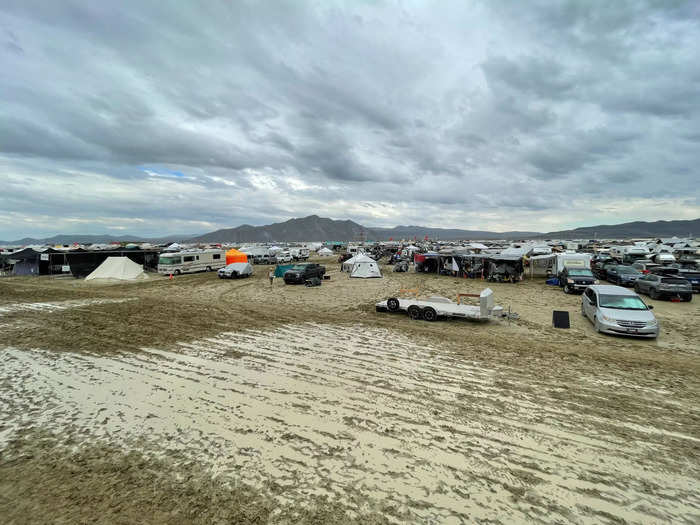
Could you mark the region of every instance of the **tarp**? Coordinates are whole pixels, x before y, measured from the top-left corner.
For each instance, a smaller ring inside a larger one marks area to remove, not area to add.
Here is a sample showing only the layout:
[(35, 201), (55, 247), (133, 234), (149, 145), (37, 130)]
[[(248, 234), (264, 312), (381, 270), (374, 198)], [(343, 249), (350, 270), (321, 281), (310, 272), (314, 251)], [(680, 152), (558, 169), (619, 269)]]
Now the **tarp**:
[(234, 263), (248, 263), (248, 257), (246, 254), (235, 249), (231, 249), (226, 252), (226, 265)]
[(85, 280), (102, 279), (133, 280), (147, 278), (142, 266), (132, 261), (127, 257), (107, 257), (104, 262), (86, 277)]
[(369, 261), (359, 261), (354, 264), (349, 277), (356, 278), (369, 278), (382, 277), (378, 264), (372, 260), (367, 257)]
[[(238, 273), (239, 276), (252, 275), (253, 273), (253, 266), (249, 263), (231, 263), (230, 269)], [(226, 266), (229, 268), (229, 265)]]
[(275, 269), (275, 274), (274, 272), (275, 277), (283, 277), (285, 272), (291, 269), (291, 268), (296, 265), (290, 264), (288, 265), (277, 265)]

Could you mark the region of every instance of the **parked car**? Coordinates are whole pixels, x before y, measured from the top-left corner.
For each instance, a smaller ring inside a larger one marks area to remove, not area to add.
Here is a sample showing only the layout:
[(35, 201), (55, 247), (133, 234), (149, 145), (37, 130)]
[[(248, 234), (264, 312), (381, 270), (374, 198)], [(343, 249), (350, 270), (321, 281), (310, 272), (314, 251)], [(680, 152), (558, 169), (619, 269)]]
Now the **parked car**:
[(326, 271), (325, 267), (315, 263), (308, 263), (306, 264), (299, 264), (295, 265), (284, 274), (284, 280), (286, 284), (303, 284), (308, 280), (315, 277), (322, 279)]
[(694, 270), (682, 269), (677, 273), (678, 277), (688, 280), (690, 282), (693, 292), (700, 292), (700, 271)]
[(586, 268), (575, 268), (565, 267), (563, 271), (559, 273), (558, 278), (560, 287), (562, 287), (564, 292), (568, 294), (576, 292), (582, 293), (589, 286), (598, 283), (590, 269)]
[(219, 269), (217, 273), (219, 278), (238, 278), (251, 276), (253, 273), (253, 266), (249, 263), (231, 263), (223, 268)]
[(660, 325), (651, 311), (653, 307), (645, 304), (636, 293), (626, 288), (610, 285), (594, 285), (588, 287), (583, 294), (581, 307), (582, 315), (592, 322), (597, 332), (602, 333), (625, 335), (652, 338), (658, 337)]
[(284, 251), (276, 254), (276, 261), (279, 265), (280, 264), (288, 263), (293, 261), (293, 259), (292, 255), (288, 252)]
[(633, 286), (638, 279), (644, 275), (638, 270), (631, 266), (619, 265), (607, 269), (606, 274), (606, 280), (612, 283), (622, 286)]
[(599, 271), (602, 269), (605, 264), (613, 263), (617, 262), (610, 256), (608, 255), (596, 255), (591, 261), (591, 270), (593, 271), (594, 275), (598, 275)]
[(594, 274), (598, 279), (603, 280), (607, 278), (607, 274), (608, 270), (615, 267), (620, 263), (612, 259), (607, 261), (603, 264), (594, 268)]
[(660, 265), (656, 263), (648, 261), (638, 261), (630, 265), (639, 271), (643, 274), (649, 274), (652, 269), (660, 267)]
[(663, 297), (679, 297), (684, 301), (691, 301), (693, 290), (691, 284), (688, 280), (678, 277), (654, 274), (650, 273), (637, 280), (635, 284), (635, 292), (648, 294), (653, 299), (659, 299)]

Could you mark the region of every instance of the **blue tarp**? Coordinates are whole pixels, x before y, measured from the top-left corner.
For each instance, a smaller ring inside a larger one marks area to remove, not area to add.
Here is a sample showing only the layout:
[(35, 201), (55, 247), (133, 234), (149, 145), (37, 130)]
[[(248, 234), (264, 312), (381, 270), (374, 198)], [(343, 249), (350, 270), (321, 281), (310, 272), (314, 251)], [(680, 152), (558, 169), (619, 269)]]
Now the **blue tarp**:
[(274, 272), (275, 277), (283, 277), (285, 272), (289, 270), (295, 265), (291, 264), (288, 264), (290, 265), (277, 265), (275, 269), (275, 274)]

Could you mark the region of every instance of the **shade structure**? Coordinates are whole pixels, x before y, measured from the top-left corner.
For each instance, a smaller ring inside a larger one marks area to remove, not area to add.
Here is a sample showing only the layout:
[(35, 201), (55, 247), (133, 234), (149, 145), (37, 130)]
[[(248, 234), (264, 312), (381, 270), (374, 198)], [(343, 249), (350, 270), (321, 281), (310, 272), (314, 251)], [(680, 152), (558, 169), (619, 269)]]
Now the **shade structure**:
[(248, 263), (248, 258), (246, 254), (235, 249), (231, 249), (226, 252), (226, 265), (234, 263)]
[(101, 279), (131, 280), (148, 278), (143, 270), (143, 266), (132, 261), (127, 257), (110, 257), (106, 258), (100, 266), (99, 266), (85, 278), (86, 280)]

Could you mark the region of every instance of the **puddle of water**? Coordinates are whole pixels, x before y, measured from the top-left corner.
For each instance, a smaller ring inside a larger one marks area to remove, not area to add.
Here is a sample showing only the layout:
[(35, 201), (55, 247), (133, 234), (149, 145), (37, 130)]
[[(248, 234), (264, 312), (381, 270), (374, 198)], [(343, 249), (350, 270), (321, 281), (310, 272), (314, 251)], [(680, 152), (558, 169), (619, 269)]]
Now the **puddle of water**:
[(696, 478), (668, 474), (665, 468), (648, 464), (651, 445), (596, 430), (598, 417), (582, 415), (551, 398), (515, 394), (497, 385), (496, 378), (511, 373), (506, 369), (492, 369), (416, 343), (392, 331), (361, 326), (349, 327), (308, 324), (282, 327), (269, 332), (251, 331), (225, 334), (170, 349), (145, 349), (141, 352), (108, 357), (43, 351), (0, 350), (0, 417), (5, 426), (0, 432), (0, 446), (19, 428), (41, 425), (78, 439), (107, 439), (124, 443), (145, 438), (155, 449), (178, 449), (210, 465), (217, 475), (231, 475), (255, 485), (271, 479), (286, 488), (284, 499), (303, 502), (305, 494), (317, 493), (348, 501), (360, 493), (379, 500), (391, 500), (421, 521), (443, 522), (449, 519), (558, 522), (609, 513), (632, 522), (648, 521), (647, 508), (673, 522), (688, 521), (700, 506)]

